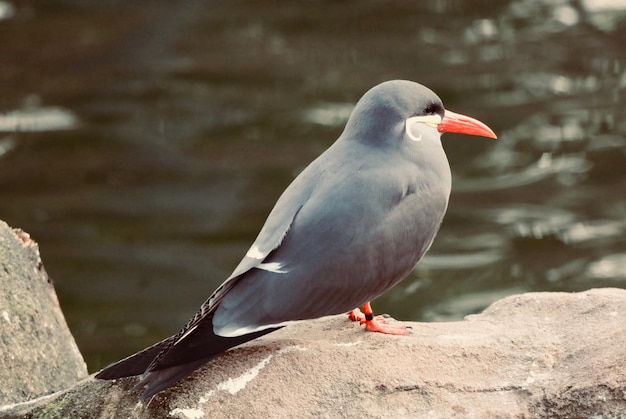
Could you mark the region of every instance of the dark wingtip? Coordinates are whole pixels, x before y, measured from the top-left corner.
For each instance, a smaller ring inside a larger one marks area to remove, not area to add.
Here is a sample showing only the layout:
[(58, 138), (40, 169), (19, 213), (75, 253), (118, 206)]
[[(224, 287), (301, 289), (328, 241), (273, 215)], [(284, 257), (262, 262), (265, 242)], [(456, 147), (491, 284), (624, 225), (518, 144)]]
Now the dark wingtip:
[(95, 378), (99, 379), (110, 380), (120, 378), (140, 375), (144, 373), (154, 359), (168, 342), (168, 338), (148, 348), (129, 356), (106, 367), (96, 374)]
[(132, 389), (132, 391), (139, 391), (144, 390), (139, 397), (140, 400), (145, 400), (165, 389), (187, 376), (215, 357), (214, 356), (205, 358), (188, 363), (155, 371), (150, 371), (144, 374), (141, 379)]

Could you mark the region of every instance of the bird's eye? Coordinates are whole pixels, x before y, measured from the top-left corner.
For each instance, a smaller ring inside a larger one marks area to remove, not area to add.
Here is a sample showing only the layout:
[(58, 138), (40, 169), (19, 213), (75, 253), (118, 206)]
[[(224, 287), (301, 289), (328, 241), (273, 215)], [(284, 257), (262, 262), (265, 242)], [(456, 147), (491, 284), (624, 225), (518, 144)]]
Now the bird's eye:
[(440, 103), (431, 103), (420, 113), (423, 115), (434, 114), (443, 115), (445, 111)]

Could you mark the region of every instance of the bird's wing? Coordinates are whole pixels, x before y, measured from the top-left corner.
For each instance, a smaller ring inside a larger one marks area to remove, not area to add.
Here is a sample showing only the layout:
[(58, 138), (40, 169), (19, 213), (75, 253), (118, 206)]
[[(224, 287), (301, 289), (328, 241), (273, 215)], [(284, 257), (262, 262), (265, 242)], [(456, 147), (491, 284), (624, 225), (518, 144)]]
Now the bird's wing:
[(279, 199), (267, 219), (259, 234), (244, 257), (228, 279), (236, 277), (255, 267), (258, 267), (272, 251), (279, 247), (285, 236), (291, 227), (294, 219), (299, 211), (307, 200), (309, 194), (306, 189), (300, 189), (290, 186)]

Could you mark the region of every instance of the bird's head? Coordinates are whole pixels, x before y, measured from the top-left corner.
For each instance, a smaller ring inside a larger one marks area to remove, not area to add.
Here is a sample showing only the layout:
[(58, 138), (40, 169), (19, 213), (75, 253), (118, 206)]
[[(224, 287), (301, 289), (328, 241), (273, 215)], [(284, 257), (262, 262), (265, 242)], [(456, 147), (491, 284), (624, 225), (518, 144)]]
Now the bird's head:
[(358, 102), (346, 126), (346, 132), (350, 133), (350, 137), (374, 145), (388, 144), (389, 142), (398, 143), (399, 139), (407, 139), (414, 142), (419, 142), (425, 139), (434, 139), (438, 141), (442, 133), (449, 132), (480, 136), (496, 139), (496, 135), (488, 126), (474, 118), (449, 111), (445, 109), (441, 100), (433, 91), (422, 85), (414, 82), (403, 80), (395, 80), (382, 83), (369, 90)]

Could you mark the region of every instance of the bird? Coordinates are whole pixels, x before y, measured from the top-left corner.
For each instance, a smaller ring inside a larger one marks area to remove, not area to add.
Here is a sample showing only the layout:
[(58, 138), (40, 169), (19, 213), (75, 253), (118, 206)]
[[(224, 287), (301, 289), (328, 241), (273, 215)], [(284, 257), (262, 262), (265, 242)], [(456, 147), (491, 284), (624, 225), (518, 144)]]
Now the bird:
[(141, 351), (102, 369), (95, 377), (106, 380), (142, 375), (133, 391), (141, 391), (139, 398), (145, 400), (174, 384), (227, 350), (277, 330), (291, 323), (346, 313), (370, 331), (399, 335), (409, 334), (406, 327), (374, 315), (370, 303), (408, 275), (432, 245), (446, 212), (451, 191), (451, 171), (440, 137), (445, 132), (466, 134), (496, 139), (496, 134), (485, 124), (476, 119), (446, 110), (440, 98), (430, 89), (416, 82), (405, 80), (391, 80), (378, 84), (367, 91), (356, 104), (342, 133), (334, 143), (300, 172), (279, 198), (250, 248), (231, 274), (208, 298), (189, 322), (177, 333)]

